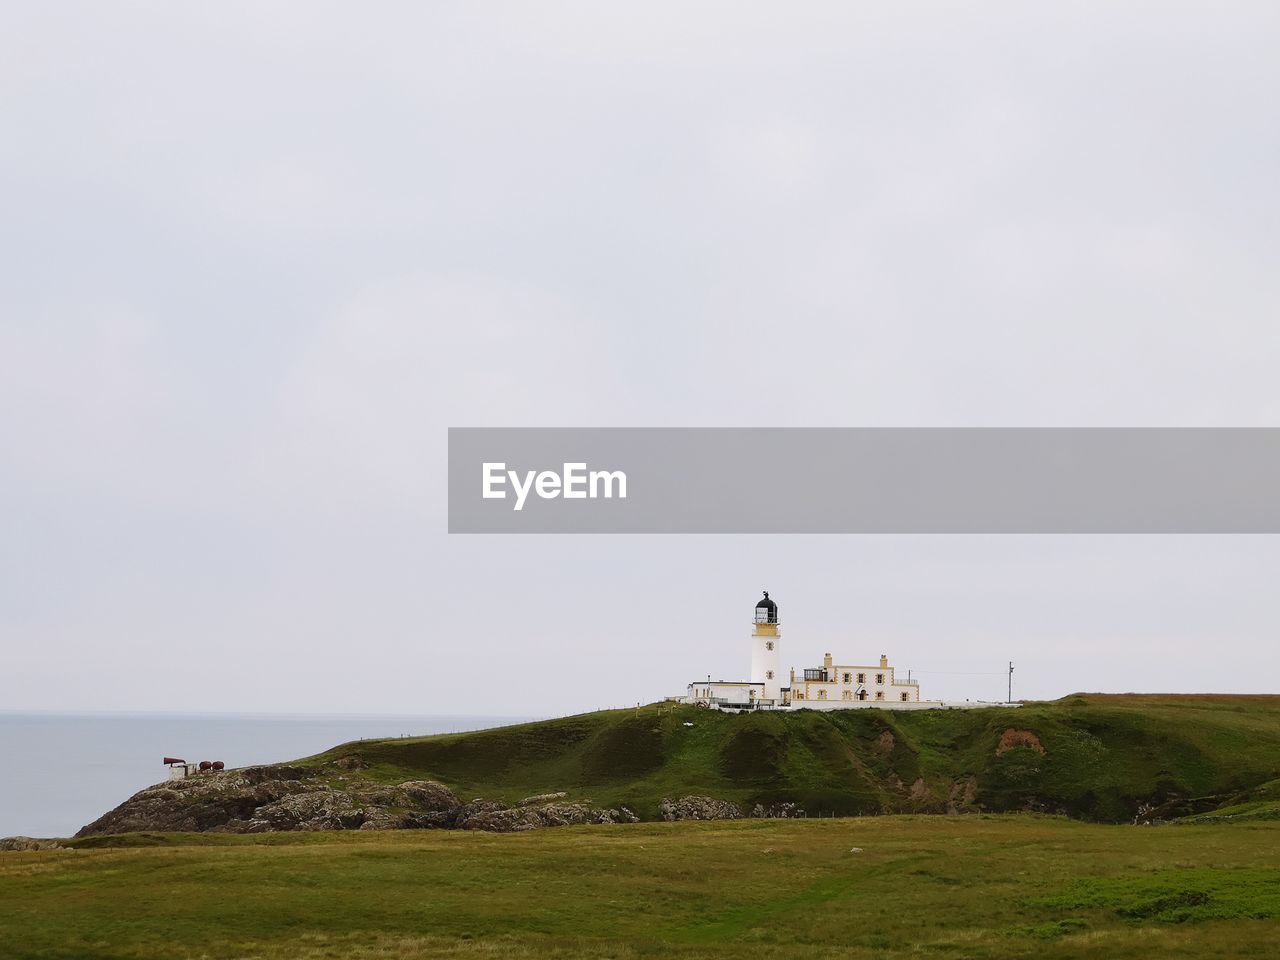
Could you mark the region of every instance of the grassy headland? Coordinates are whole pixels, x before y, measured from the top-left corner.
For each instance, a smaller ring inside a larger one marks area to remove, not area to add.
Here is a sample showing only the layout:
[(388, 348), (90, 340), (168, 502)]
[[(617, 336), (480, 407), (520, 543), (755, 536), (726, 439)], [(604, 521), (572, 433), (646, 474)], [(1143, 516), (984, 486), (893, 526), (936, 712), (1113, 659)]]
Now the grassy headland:
[(1141, 806), (1164, 818), (1203, 813), (1227, 804), (1253, 802), (1253, 791), (1280, 777), (1280, 696), (1078, 695), (1011, 709), (894, 712), (883, 710), (736, 715), (668, 705), (602, 712), (469, 733), (344, 744), (304, 764), (356, 757), (366, 767), (357, 776), (391, 783), (414, 779), (436, 779), (463, 795), (509, 800), (557, 790), (607, 807), (626, 805), (646, 820), (655, 819), (661, 799), (696, 793), (734, 801), (748, 809), (756, 803), (796, 802), (812, 815), (918, 812), (1040, 810), (1100, 822), (1130, 822)]

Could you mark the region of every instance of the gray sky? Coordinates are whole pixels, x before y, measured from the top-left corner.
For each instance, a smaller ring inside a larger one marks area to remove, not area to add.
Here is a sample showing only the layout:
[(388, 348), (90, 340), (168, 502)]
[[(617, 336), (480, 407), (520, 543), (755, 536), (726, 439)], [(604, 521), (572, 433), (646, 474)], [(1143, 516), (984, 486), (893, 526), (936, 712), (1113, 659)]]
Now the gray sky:
[(447, 426), (1280, 425), (1277, 241), (1280, 237), (1280, 9), (1274, 3), (804, 4), (58, 4), (11, 2), (0, 10), (0, 494), (0, 708), (556, 714), (673, 694), (695, 677), (745, 675), (750, 611), (763, 587), (781, 603), (787, 663), (889, 656), (922, 676), (925, 696), (998, 696), (1004, 660), (1016, 660), (1015, 695), (1052, 698), (1078, 689), (1272, 691), (1280, 687), (1278, 537), (451, 537), (444, 534)]

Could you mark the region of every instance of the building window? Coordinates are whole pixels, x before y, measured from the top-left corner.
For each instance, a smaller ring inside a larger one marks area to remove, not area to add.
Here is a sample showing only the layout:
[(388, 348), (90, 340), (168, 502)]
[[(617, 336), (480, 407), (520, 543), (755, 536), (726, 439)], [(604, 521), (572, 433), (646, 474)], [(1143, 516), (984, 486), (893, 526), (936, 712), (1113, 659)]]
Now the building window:
[(842, 679), (845, 684), (849, 684), (851, 681), (851, 675), (849, 672), (845, 672)]
[(866, 673), (857, 673), (857, 683), (862, 684), (866, 682)]
[(877, 691), (875, 695), (876, 700), (884, 700), (884, 691)]
[(767, 651), (772, 651), (774, 648), (774, 641), (767, 641), (765, 646)]
[(802, 691), (797, 691), (793, 693), (793, 698), (797, 700), (801, 700), (805, 699), (805, 695)]
[(901, 700), (905, 702), (909, 700), (909, 692), (902, 692), (900, 696)]
[(766, 671), (766, 679), (771, 680), (774, 678), (774, 672), (771, 670)]
[(826, 700), (826, 690), (818, 690), (818, 699), (822, 700)]
[(876, 684), (884, 684), (884, 674), (876, 674)]
[(848, 690), (842, 691), (842, 700), (852, 700), (852, 691)]
[(867, 698), (867, 692), (864, 688), (858, 691), (858, 699), (864, 702)]

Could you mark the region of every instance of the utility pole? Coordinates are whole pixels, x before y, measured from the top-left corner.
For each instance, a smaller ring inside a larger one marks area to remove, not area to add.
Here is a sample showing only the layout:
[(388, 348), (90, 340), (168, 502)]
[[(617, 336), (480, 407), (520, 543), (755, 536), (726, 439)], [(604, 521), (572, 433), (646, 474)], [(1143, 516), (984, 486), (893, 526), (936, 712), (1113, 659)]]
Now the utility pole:
[(1010, 661), (1008, 664), (1008, 686), (1007, 703), (1012, 703), (1012, 696), (1011, 691), (1012, 677), (1014, 670), (1014, 664)]

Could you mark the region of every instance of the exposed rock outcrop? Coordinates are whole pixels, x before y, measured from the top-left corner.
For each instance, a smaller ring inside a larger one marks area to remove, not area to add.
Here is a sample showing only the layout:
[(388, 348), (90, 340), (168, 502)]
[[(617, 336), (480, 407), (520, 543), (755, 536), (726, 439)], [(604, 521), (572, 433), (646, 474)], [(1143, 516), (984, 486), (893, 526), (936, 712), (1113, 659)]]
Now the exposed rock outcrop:
[(435, 781), (418, 780), (405, 782), (398, 785), (377, 785), (358, 788), (355, 794), (366, 807), (366, 822), (360, 826), (364, 829), (398, 829), (453, 828), (463, 804), (450, 789)]
[(258, 767), (203, 775), (149, 787), (78, 832), (77, 837), (133, 832), (199, 832), (252, 833), (325, 830), (466, 829), (511, 832), (552, 826), (638, 822), (638, 817), (626, 808), (596, 808), (584, 803), (566, 802), (564, 792), (532, 796), (513, 806), (494, 800), (477, 799), (465, 804), (444, 784), (423, 780), (387, 785), (356, 780), (335, 785), (303, 767)]
[(794, 803), (788, 802), (782, 802), (766, 805), (758, 803), (752, 808), (750, 816), (754, 818), (804, 818), (806, 814), (805, 810)]
[(659, 812), (662, 819), (666, 821), (695, 820), (721, 820), (742, 818), (742, 809), (733, 803), (703, 796), (687, 796), (673, 799), (664, 799), (659, 806)]
[(304, 830), (335, 830), (360, 828), (368, 818), (368, 814), (353, 795), (331, 789), (319, 789), (284, 796), (279, 799), (255, 809), (250, 817), (233, 819), (211, 829), (215, 832), (250, 833)]
[(250, 821), (259, 809), (272, 805), (293, 794), (308, 792), (315, 787), (306, 781), (313, 771), (303, 767), (271, 766), (199, 775), (188, 779), (163, 783), (145, 789), (81, 830), (76, 836), (85, 836), (144, 831), (182, 832), (206, 832), (235, 821)]
[(495, 832), (517, 832), (545, 827), (590, 824), (638, 823), (638, 817), (626, 807), (603, 809), (579, 803), (550, 802), (537, 805), (528, 805), (527, 801), (515, 807), (508, 807), (489, 801), (477, 801), (467, 805), (458, 819), (457, 826), (461, 829), (484, 830)]
[(0, 838), (0, 852), (21, 852), (57, 849), (71, 849), (62, 846), (57, 840), (35, 838), (20, 836)]
[(79, 831), (77, 837), (142, 831), (248, 833), (309, 830), (452, 827), (462, 804), (446, 786), (430, 781), (411, 781), (398, 785), (354, 784), (340, 790), (316, 778), (313, 769), (287, 766), (269, 766), (202, 775), (149, 787)]

